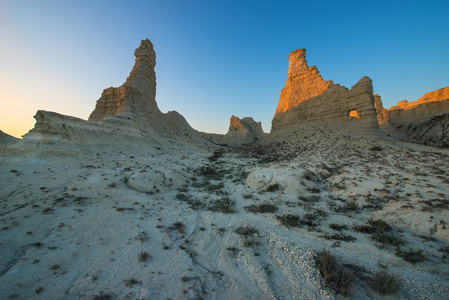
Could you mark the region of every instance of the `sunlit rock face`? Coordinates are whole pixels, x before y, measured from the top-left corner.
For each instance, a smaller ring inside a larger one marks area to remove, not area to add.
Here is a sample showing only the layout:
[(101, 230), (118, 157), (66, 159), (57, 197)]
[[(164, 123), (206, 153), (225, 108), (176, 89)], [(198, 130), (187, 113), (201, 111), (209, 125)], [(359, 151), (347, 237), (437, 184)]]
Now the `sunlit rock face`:
[(285, 87), (281, 90), (280, 97), (276, 110), (275, 115), (296, 106), (300, 103), (321, 94), (329, 88), (334, 83), (331, 81), (323, 81), (323, 80), (316, 66), (308, 67), (306, 59), (306, 49), (297, 49), (289, 54), (289, 63), (288, 76)]
[(88, 120), (96, 122), (101, 121), (109, 117), (121, 114), (133, 115), (139, 117), (147, 117), (156, 114), (161, 114), (158, 108), (155, 100), (156, 90), (156, 78), (154, 70), (156, 62), (156, 56), (151, 42), (147, 39), (142, 41), (140, 46), (134, 52), (136, 58), (134, 66), (129, 76), (124, 84), (117, 88), (112, 87), (104, 90), (101, 97), (97, 102), (95, 109), (90, 115)]
[(390, 116), (390, 122), (393, 126), (397, 127), (402, 125), (405, 126), (412, 123), (418, 123), (427, 121), (433, 117), (449, 113), (449, 87), (446, 87), (427, 93), (422, 97), (415, 101), (409, 102), (405, 100), (401, 101), (395, 106), (388, 109), (388, 112)]
[(394, 128), (401, 132), (409, 140), (424, 143), (428, 143), (436, 145), (448, 144), (449, 122), (449, 86), (426, 94), (422, 97), (415, 101), (409, 102), (405, 100), (401, 101), (395, 106), (388, 109), (389, 119), (389, 124)]
[(315, 66), (309, 67), (306, 60), (305, 49), (298, 49), (289, 54), (289, 69), (285, 87), (281, 91), (279, 102), (272, 123), (272, 131), (276, 131), (294, 126), (299, 126), (312, 123), (318, 124), (322, 124), (326, 123), (335, 128), (341, 127), (353, 130), (373, 130), (377, 131), (379, 128), (374, 104), (375, 100), (373, 93), (372, 81), (367, 77), (363, 77), (350, 90), (331, 81), (324, 81)]
[(377, 116), (378, 122), (381, 127), (389, 123), (389, 115), (388, 111), (384, 108), (382, 103), (381, 98), (379, 95), (375, 94), (374, 96), (375, 100), (375, 105)]
[(152, 43), (147, 39), (142, 41), (140, 45), (135, 51), (135, 64), (126, 81), (122, 86), (108, 88), (104, 90), (93, 111), (90, 116), (88, 121), (73, 117), (63, 115), (53, 112), (39, 110), (35, 116), (36, 122), (35, 127), (24, 136), (24, 142), (41, 143), (48, 145), (60, 145), (67, 141), (77, 146), (101, 143), (115, 143), (139, 145), (185, 142), (201, 146), (209, 144), (196, 130), (192, 129), (185, 119), (178, 113), (174, 111), (162, 113), (159, 109), (155, 100), (156, 88), (156, 78), (154, 70), (156, 58)]
[(230, 124), (229, 129), (226, 135), (221, 138), (218, 142), (219, 144), (231, 146), (239, 146), (252, 143), (265, 135), (261, 126), (261, 122), (256, 122), (250, 117), (245, 117), (241, 119), (233, 115), (230, 120)]

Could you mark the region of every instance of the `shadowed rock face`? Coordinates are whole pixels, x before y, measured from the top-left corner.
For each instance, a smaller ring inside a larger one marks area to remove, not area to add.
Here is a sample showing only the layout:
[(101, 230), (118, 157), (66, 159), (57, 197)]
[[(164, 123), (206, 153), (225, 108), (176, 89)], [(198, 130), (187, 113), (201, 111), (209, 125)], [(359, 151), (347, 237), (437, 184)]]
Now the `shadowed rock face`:
[(250, 117), (245, 117), (241, 119), (233, 115), (230, 120), (230, 124), (229, 129), (226, 135), (221, 138), (218, 142), (219, 144), (233, 146), (239, 146), (251, 143), (259, 139), (265, 135), (261, 126), (261, 122), (256, 122)]
[(289, 56), (289, 65), (288, 76), (285, 87), (281, 91), (279, 102), (272, 123), (272, 132), (294, 126), (300, 126), (307, 123), (327, 123), (332, 126), (339, 128), (341, 127), (353, 130), (370, 130), (379, 131), (375, 107), (372, 82), (368, 77), (364, 77), (355, 85), (350, 90), (331, 81), (324, 81), (320, 75), (316, 67), (308, 67), (305, 55), (305, 49), (292, 51)]
[(88, 121), (77, 118), (40, 110), (35, 115), (36, 123), (34, 128), (24, 136), (24, 141), (29, 146), (36, 142), (48, 145), (60, 145), (66, 141), (77, 146), (99, 143), (107, 144), (111, 143), (130, 144), (136, 145), (143, 144), (159, 145), (165, 141), (192, 143), (199, 146), (209, 145), (199, 133), (190, 127), (186, 120), (178, 113), (174, 111), (163, 114), (159, 109), (155, 100), (156, 88), (156, 79), (154, 69), (156, 62), (156, 58), (152, 43), (147, 39), (142, 41), (140, 45), (135, 51), (135, 64), (126, 81), (122, 86), (108, 88), (104, 90), (93, 111), (90, 116)]
[(19, 139), (7, 134), (0, 130), (0, 147), (2, 146), (6, 146), (11, 145), (15, 143), (20, 140), (21, 139)]

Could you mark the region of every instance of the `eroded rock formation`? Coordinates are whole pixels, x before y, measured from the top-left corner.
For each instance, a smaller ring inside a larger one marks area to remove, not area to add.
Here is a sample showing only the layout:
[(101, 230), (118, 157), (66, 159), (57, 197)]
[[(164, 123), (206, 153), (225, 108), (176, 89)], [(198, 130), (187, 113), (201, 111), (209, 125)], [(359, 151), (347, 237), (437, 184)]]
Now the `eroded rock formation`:
[(381, 98), (378, 94), (374, 94), (375, 101), (375, 105), (377, 116), (378, 122), (381, 127), (389, 123), (389, 114), (387, 109), (385, 109), (381, 100)]
[(6, 146), (11, 145), (19, 141), (20, 139), (14, 137), (8, 134), (7, 134), (0, 130), (0, 148)]
[(305, 49), (292, 51), (289, 56), (289, 69), (285, 87), (281, 91), (279, 102), (272, 123), (272, 131), (275, 131), (302, 124), (308, 124), (312, 123), (321, 124), (328, 124), (335, 128), (347, 128), (353, 130), (373, 130), (377, 131), (379, 129), (374, 105), (375, 99), (373, 93), (372, 81), (368, 77), (364, 77), (355, 85), (349, 90), (345, 87), (335, 84), (331, 81), (324, 81), (320, 75), (316, 67), (308, 67), (305, 55)]
[(57, 143), (70, 142), (77, 145), (87, 145), (91, 143), (115, 143), (136, 145), (149, 143), (156, 145), (165, 142), (187, 142), (200, 146), (208, 143), (196, 130), (192, 129), (185, 119), (179, 113), (172, 111), (164, 114), (159, 109), (155, 100), (156, 86), (156, 79), (154, 69), (156, 63), (155, 54), (152, 43), (147, 39), (142, 41), (134, 53), (136, 57), (134, 66), (129, 76), (124, 84), (118, 88), (113, 87), (105, 89), (97, 103), (95, 109), (91, 114), (88, 121), (77, 118), (40, 110), (35, 115), (36, 123), (34, 128), (24, 136), (24, 142), (36, 142), (53, 145)]
[(241, 119), (233, 115), (230, 120), (230, 125), (227, 134), (222, 137), (218, 142), (219, 144), (231, 146), (239, 146), (251, 143), (259, 139), (265, 135), (261, 126), (261, 122), (256, 122), (250, 117), (245, 117)]
[(449, 87), (445, 87), (432, 92), (427, 93), (422, 97), (415, 101), (409, 102), (405, 100), (401, 101), (395, 106), (388, 109), (388, 112), (390, 116), (390, 122), (393, 126), (397, 127), (402, 125), (406, 126), (409, 124), (415, 123), (415, 124), (427, 121), (436, 116), (449, 113)]
[(427, 93), (422, 97), (415, 101), (409, 102), (405, 100), (401, 101), (395, 106), (388, 109), (389, 120), (389, 124), (406, 136), (407, 140), (435, 144), (447, 143), (447, 133), (449, 125), (449, 87), (445, 87), (432, 92)]
[(134, 52), (136, 58), (134, 66), (129, 76), (123, 85), (117, 88), (111, 87), (104, 90), (99, 100), (97, 101), (95, 109), (89, 117), (89, 121), (99, 122), (109, 117), (117, 115), (134, 115), (135, 117), (146, 118), (155, 114), (160, 115), (161, 113), (158, 108), (155, 100), (156, 90), (156, 78), (154, 70), (156, 59), (152, 43), (148, 39), (143, 41), (139, 47)]

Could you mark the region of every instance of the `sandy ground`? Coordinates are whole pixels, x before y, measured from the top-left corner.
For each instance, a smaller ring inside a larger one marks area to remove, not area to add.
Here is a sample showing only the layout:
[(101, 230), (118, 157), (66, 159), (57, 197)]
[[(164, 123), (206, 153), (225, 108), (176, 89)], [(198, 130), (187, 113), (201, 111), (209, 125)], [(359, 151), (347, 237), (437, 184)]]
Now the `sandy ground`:
[[(240, 299), (327, 299), (342, 298), (325, 285), (313, 261), (317, 252), (327, 249), (356, 276), (348, 298), (365, 299), (449, 299), (448, 217), (449, 199), (449, 151), (372, 137), (354, 139), (342, 136), (334, 139), (314, 137), (280, 147), (274, 156), (249, 151), (233, 151), (211, 158), (212, 152), (189, 147), (173, 149), (169, 147), (128, 151), (106, 147), (90, 153), (73, 155), (16, 155), (5, 151), (0, 154), (0, 293), (2, 299)], [(393, 227), (388, 233), (401, 241), (399, 246), (377, 243), (370, 234), (353, 229), (379, 218)], [(370, 287), (369, 278), (380, 269), (396, 276), (400, 286), (396, 295), (382, 296)], [(285, 226), (279, 218), (288, 215), (296, 215), (306, 221), (299, 226)], [(252, 212), (246, 207), (272, 203), (277, 211), (265, 213)], [(413, 263), (407, 261), (400, 255), (409, 251), (420, 252), (421, 261)], [(252, 228), (249, 234), (239, 234), (242, 228)], [(344, 241), (347, 236), (353, 237), (353, 241)]]

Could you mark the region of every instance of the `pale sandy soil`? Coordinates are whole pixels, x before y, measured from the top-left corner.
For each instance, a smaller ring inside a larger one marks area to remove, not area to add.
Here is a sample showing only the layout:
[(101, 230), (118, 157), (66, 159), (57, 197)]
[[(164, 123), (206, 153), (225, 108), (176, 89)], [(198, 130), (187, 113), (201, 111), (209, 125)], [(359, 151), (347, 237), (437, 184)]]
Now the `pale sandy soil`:
[[(449, 271), (448, 244), (449, 170), (448, 151), (373, 137), (347, 137), (324, 138), (318, 133), (305, 139), (300, 136), (283, 145), (261, 143), (262, 151), (247, 149), (242, 152), (228, 152), (214, 161), (209, 160), (211, 152), (190, 147), (173, 149), (168, 146), (157, 149), (127, 151), (105, 147), (89, 153), (65, 156), (0, 154), (0, 293), (2, 299), (106, 299), (191, 299), (331, 299), (344, 297), (333, 293), (324, 283), (313, 260), (318, 250), (329, 249), (341, 265), (346, 265), (357, 278), (352, 285), (348, 298), (363, 299), (449, 299)], [(366, 224), (371, 219), (382, 219), (394, 228), (388, 233), (403, 240), (399, 251), (422, 250), (423, 261), (412, 264), (397, 256), (397, 247), (377, 244), (368, 233), (357, 232), (353, 227)], [(375, 292), (369, 285), (371, 275), (380, 269), (397, 276), (400, 287), (396, 294), (385, 297)], [(277, 217), (286, 214), (298, 215), (304, 221), (308, 213), (310, 222), (300, 227), (285, 227)], [(278, 211), (271, 213), (253, 213), (244, 207), (261, 203), (275, 204)], [(257, 231), (247, 236), (239, 235), (235, 230), (248, 225)], [(353, 241), (338, 241), (333, 234), (353, 236)], [(328, 228), (330, 224), (347, 225), (341, 232)], [(218, 203), (235, 211), (221, 212)]]

